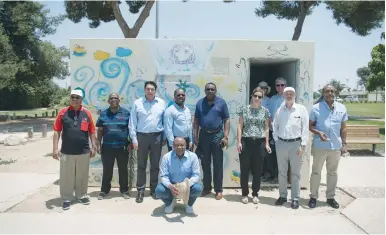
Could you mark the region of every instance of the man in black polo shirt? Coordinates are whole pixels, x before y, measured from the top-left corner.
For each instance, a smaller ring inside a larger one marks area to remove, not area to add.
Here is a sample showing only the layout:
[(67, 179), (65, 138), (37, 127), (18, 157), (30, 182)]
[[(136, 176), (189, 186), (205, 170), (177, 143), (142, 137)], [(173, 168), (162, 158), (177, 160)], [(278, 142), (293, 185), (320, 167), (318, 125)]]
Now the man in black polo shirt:
[[(53, 143), (53, 158), (60, 161), (60, 193), (63, 200), (63, 209), (66, 210), (70, 208), (72, 198), (75, 188), (75, 195), (79, 202), (87, 206), (90, 202), (87, 197), (87, 193), (89, 170), (89, 165), (90, 157), (95, 157), (95, 128), (90, 111), (82, 107), (83, 92), (80, 90), (72, 90), (70, 98), (70, 106), (64, 108), (59, 112), (53, 127), (54, 132)], [(58, 144), (60, 136), (62, 136), (61, 154), (59, 156)], [(90, 147), (89, 138), (91, 138), (91, 149)]]
[(214, 189), (216, 194), (215, 198), (218, 200), (222, 199), (223, 167), (223, 148), (228, 147), (228, 138), (230, 130), (230, 124), (228, 107), (226, 102), (221, 98), (215, 95), (217, 90), (215, 83), (207, 83), (205, 87), (205, 92), (206, 96), (197, 102), (196, 107), (194, 121), (194, 128), (195, 144), (203, 153), (202, 163), (203, 171), (203, 190), (201, 196), (205, 196), (211, 192), (212, 188), (211, 161), (213, 157), (213, 177)]
[[(128, 139), (129, 131), (128, 127), (130, 116), (129, 111), (119, 105), (120, 101), (118, 93), (111, 93), (109, 96), (108, 102), (111, 106), (107, 109), (102, 111), (96, 125), (98, 127), (97, 144), (97, 151), (101, 155), (103, 167), (103, 175), (101, 191), (97, 199), (101, 200), (105, 198), (110, 191), (115, 158), (117, 161), (119, 176), (120, 191), (124, 199), (130, 199), (128, 183), (128, 148), (129, 144)], [(102, 142), (102, 136), (103, 138), (103, 145)]]

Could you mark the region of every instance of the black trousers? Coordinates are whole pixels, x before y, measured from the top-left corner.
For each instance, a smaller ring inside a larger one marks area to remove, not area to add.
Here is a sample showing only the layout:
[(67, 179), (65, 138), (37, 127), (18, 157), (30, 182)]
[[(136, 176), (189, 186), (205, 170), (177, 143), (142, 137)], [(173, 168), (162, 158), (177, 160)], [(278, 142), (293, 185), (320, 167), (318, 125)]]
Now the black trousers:
[(242, 150), (239, 155), (240, 171), (240, 183), (242, 190), (242, 196), (247, 196), (249, 193), (249, 188), (248, 184), (249, 178), (249, 172), (251, 172), (253, 176), (252, 185), (252, 196), (257, 196), (260, 189), (261, 183), (261, 176), (263, 169), (264, 159), (267, 154), (265, 146), (265, 138), (242, 137), (241, 141), (242, 145)]
[(201, 160), (203, 171), (203, 191), (212, 191), (212, 171), (211, 173), (212, 159), (213, 161), (213, 179), (214, 189), (217, 194), (223, 191), (223, 152), (221, 144), (221, 141), (224, 136), (223, 130), (216, 133), (208, 133), (202, 130), (201, 129), (199, 136), (199, 144), (201, 149), (203, 153), (203, 157)]
[[(189, 137), (185, 137), (187, 138), (184, 138), (186, 143), (186, 150), (192, 151), (191, 150), (189, 147), (190, 142), (190, 138)], [(172, 151), (172, 147), (170, 147), (170, 144), (172, 145), (173, 143), (169, 143), (169, 140), (168, 143), (168, 150), (169, 152)]]
[(127, 147), (116, 148), (104, 147), (102, 145), (101, 156), (103, 168), (103, 173), (101, 191), (105, 193), (109, 193), (111, 189), (111, 183), (113, 175), (113, 171), (115, 160), (116, 159), (117, 161), (119, 177), (120, 192), (123, 193), (128, 191), (128, 154)]
[(270, 146), (272, 150), (272, 153), (268, 155), (267, 156), (266, 161), (267, 171), (270, 175), (272, 177), (278, 177), (278, 167), (276, 151), (275, 146), (275, 141), (273, 140), (272, 131), (269, 132), (270, 136)]

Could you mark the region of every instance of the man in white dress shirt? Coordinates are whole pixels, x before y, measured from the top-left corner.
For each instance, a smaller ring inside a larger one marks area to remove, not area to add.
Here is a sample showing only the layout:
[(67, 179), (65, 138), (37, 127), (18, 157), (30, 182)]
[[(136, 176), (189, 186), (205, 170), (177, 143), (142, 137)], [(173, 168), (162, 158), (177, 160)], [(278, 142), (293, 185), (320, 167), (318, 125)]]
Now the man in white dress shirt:
[(302, 105), (295, 103), (295, 89), (291, 87), (286, 87), (284, 90), (285, 105), (280, 107), (275, 114), (273, 125), (273, 135), (275, 142), (279, 173), (279, 190), (280, 196), (275, 204), (278, 205), (283, 205), (287, 200), (287, 179), (288, 163), (290, 163), (291, 171), (291, 195), (292, 201), (291, 206), (294, 210), (299, 208), (300, 186), (300, 174), (302, 162), (302, 157), (309, 138), (309, 129), (308, 131), (309, 115), (307, 109)]

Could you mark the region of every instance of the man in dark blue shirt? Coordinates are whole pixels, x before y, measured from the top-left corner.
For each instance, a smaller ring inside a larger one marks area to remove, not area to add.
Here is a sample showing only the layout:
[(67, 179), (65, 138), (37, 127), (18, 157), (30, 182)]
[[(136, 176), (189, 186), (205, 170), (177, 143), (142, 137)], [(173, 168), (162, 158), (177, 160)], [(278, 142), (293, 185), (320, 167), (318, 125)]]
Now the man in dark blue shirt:
[[(120, 192), (125, 199), (131, 198), (128, 191), (128, 149), (129, 143), (128, 138), (129, 134), (129, 130), (128, 126), (130, 117), (130, 112), (119, 105), (120, 100), (119, 95), (115, 93), (111, 93), (109, 96), (108, 102), (111, 106), (107, 109), (102, 111), (96, 125), (98, 127), (97, 146), (98, 144), (97, 151), (101, 155), (103, 168), (103, 175), (101, 191), (97, 199), (101, 200), (105, 198), (110, 191), (115, 158), (117, 161), (119, 176)], [(103, 137), (103, 143), (101, 142)]]
[(198, 101), (196, 106), (194, 122), (195, 144), (203, 153), (202, 163), (203, 171), (203, 185), (204, 187), (201, 196), (205, 196), (211, 192), (212, 188), (211, 160), (213, 156), (213, 176), (214, 188), (216, 195), (216, 199), (218, 200), (222, 199), (223, 167), (223, 148), (228, 147), (228, 139), (230, 128), (229, 111), (226, 102), (221, 98), (216, 95), (216, 85), (213, 83), (207, 83), (205, 87), (205, 92), (206, 96)]

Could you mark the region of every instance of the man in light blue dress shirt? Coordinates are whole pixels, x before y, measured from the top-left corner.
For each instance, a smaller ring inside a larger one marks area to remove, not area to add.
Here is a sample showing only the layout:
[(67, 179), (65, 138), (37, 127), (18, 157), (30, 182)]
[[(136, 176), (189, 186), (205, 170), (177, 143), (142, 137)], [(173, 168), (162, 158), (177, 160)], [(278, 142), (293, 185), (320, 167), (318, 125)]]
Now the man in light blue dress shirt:
[(264, 97), (262, 101), (261, 100), (261, 105), (269, 110), (270, 106), (269, 108), (270, 102), (270, 97), (266, 96), (270, 93), (271, 89), (265, 81), (263, 81), (258, 83), (258, 87), (260, 87), (264, 92)]
[(138, 192), (136, 200), (137, 203), (142, 203), (146, 184), (146, 169), (148, 156), (150, 155), (150, 188), (152, 199), (157, 199), (154, 190), (158, 183), (159, 165), (162, 145), (165, 145), (166, 141), (166, 136), (164, 135), (163, 118), (166, 106), (165, 101), (155, 96), (157, 87), (156, 83), (152, 81), (147, 81), (145, 84), (145, 97), (138, 98), (134, 103), (131, 112), (131, 116), (129, 125), (130, 135), (133, 145), (134, 151), (137, 151), (137, 182), (136, 184)]
[[(262, 181), (265, 182), (269, 181), (273, 183), (277, 183), (278, 181), (278, 168), (276, 151), (275, 146), (275, 141), (273, 140), (272, 129), (272, 124), (274, 120), (276, 111), (277, 111), (282, 104), (284, 104), (284, 93), (283, 95), (284, 90), (287, 86), (287, 81), (283, 78), (280, 77), (275, 80), (275, 83), (277, 94), (273, 95), (270, 100), (269, 103), (269, 111), (271, 116), (270, 135), (270, 143), (272, 151), (272, 153), (268, 156), (267, 161), (268, 159), (267, 165), (269, 169), (267, 169), (269, 173), (268, 177), (263, 177)], [(288, 172), (289, 176), (289, 182), (290, 180), (290, 171)]]
[(176, 196), (178, 196), (179, 192), (175, 184), (183, 182), (187, 178), (189, 182), (190, 190), (189, 200), (186, 206), (186, 213), (190, 214), (194, 214), (193, 205), (202, 192), (202, 187), (199, 183), (200, 179), (200, 167), (198, 158), (196, 154), (190, 151), (186, 150), (186, 143), (183, 137), (176, 137), (173, 142), (173, 150), (165, 154), (161, 160), (160, 169), (160, 175), (161, 183), (157, 187), (155, 191), (157, 196), (165, 203), (165, 213), (172, 213), (176, 202)]
[(165, 129), (165, 133), (168, 141), (168, 150), (172, 151), (173, 142), (175, 137), (183, 137), (186, 142), (188, 150), (192, 150), (192, 144), (193, 140), (192, 135), (192, 122), (191, 113), (188, 107), (187, 108), (184, 104), (186, 96), (185, 91), (180, 88), (175, 90), (174, 95), (174, 103), (166, 109), (164, 116)]
[(327, 179), (327, 188), (326, 193), (327, 203), (332, 207), (336, 209), (340, 207), (334, 198), (338, 178), (337, 171), (340, 158), (342, 154), (347, 152), (346, 143), (346, 122), (348, 119), (346, 107), (342, 104), (334, 101), (336, 90), (334, 86), (329, 84), (323, 87), (323, 99), (314, 105), (311, 111), (309, 121), (309, 130), (314, 133), (312, 153), (313, 157), (313, 163), (310, 184), (311, 198), (309, 202), (309, 207), (312, 208), (316, 207), (319, 187), (321, 179), (321, 172), (324, 164), (326, 161)]

